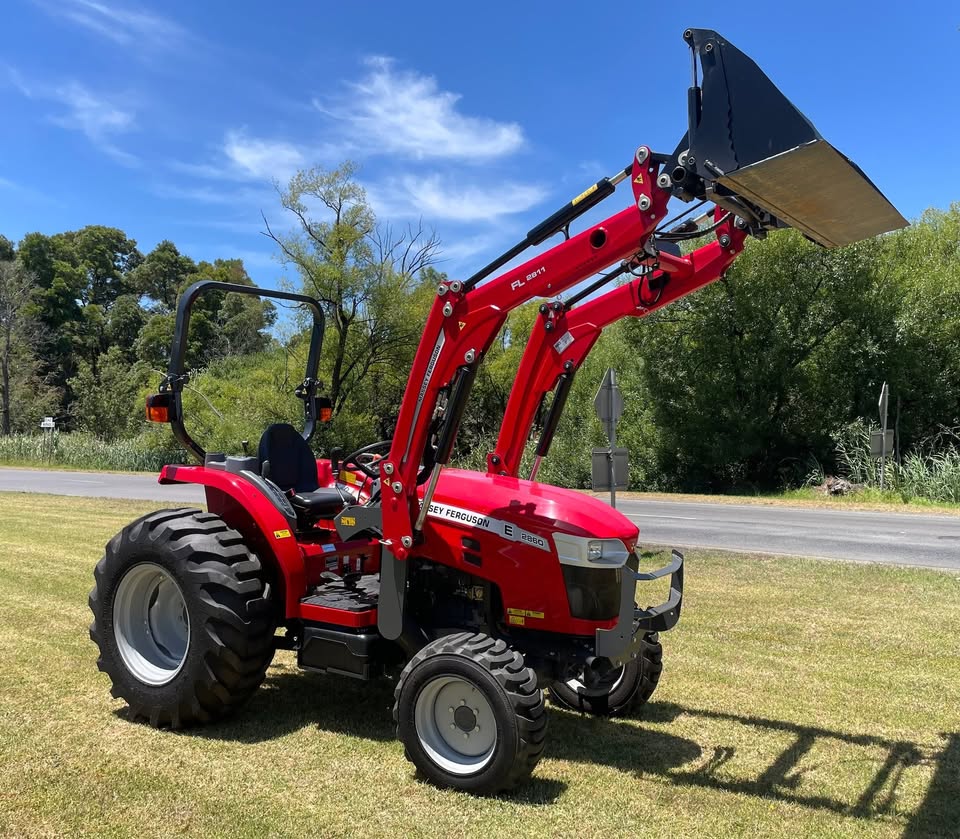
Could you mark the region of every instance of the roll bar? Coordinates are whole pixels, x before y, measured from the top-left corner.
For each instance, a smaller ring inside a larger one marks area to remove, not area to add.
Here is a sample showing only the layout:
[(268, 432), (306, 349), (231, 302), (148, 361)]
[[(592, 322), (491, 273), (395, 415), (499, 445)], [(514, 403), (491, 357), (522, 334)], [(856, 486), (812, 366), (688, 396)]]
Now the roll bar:
[(167, 373), (159, 388), (160, 393), (169, 395), (169, 422), (178, 441), (202, 463), (207, 453), (190, 435), (184, 426), (181, 393), (189, 378), (189, 374), (185, 369), (185, 358), (191, 311), (199, 295), (213, 291), (219, 291), (292, 301), (309, 307), (314, 318), (304, 380), (296, 387), (295, 394), (304, 401), (305, 423), (302, 435), (308, 442), (315, 432), (318, 415), (316, 393), (319, 383), (317, 377), (325, 325), (325, 318), (319, 301), (309, 296), (283, 291), (202, 279), (188, 287), (179, 300)]

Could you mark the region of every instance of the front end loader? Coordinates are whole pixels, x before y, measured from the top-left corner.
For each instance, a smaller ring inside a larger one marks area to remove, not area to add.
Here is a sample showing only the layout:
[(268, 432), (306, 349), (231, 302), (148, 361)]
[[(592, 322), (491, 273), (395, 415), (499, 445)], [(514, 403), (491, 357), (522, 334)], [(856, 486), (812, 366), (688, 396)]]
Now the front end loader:
[[(687, 133), (672, 153), (637, 147), (628, 166), (588, 188), (472, 277), (440, 283), (408, 379), (393, 436), (343, 456), (316, 459), (308, 442), (329, 408), (317, 377), (324, 329), (323, 305), (304, 295), (207, 282), (192, 285), (180, 299), (169, 367), (158, 393), (148, 398), (147, 418), (168, 424), (198, 463), (164, 467), (159, 481), (203, 485), (208, 509), (160, 510), (127, 525), (105, 548), (90, 597), (98, 662), (134, 718), (173, 728), (220, 719), (236, 710), (259, 686), (277, 648), (291, 649), (303, 669), (369, 681), (384, 675), (396, 677), (394, 718), (408, 757), (432, 783), (485, 795), (519, 784), (534, 770), (546, 743), (546, 686), (561, 703), (597, 714), (622, 712), (650, 696), (662, 672), (660, 634), (676, 626), (682, 609), (684, 569), (681, 553), (659, 570), (639, 570), (636, 524), (603, 503), (575, 492), (516, 477), (523, 444), (542, 394), (565, 385), (606, 323), (662, 306), (716, 278), (739, 253), (747, 236), (791, 225), (828, 248), (891, 230), (906, 223), (861, 171), (829, 145), (747, 57), (713, 31), (690, 29), (683, 35), (693, 54)], [(313, 314), (313, 330), (304, 379), (296, 391), (304, 403), (304, 429), (275, 424), (264, 431), (255, 455), (206, 452), (187, 430), (182, 402), (190, 311), (198, 296), (211, 290), (258, 294), (302, 304)], [(630, 280), (602, 297), (543, 304), (541, 328), (521, 366), (500, 439), (484, 473), (447, 467), (476, 372), (511, 310), (535, 298), (552, 298), (617, 263)], [(663, 226), (670, 199), (716, 205), (709, 228), (716, 240), (683, 258), (670, 246), (686, 234)], [(570, 225), (629, 179), (631, 195), (627, 208), (573, 235)], [(525, 251), (562, 232), (564, 240), (516, 267), (496, 273)]]

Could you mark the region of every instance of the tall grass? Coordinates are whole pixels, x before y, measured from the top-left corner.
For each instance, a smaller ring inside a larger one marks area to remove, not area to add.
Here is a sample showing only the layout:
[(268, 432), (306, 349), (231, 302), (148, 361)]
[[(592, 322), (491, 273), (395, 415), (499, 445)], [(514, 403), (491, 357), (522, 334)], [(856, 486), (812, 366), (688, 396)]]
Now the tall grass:
[[(960, 436), (954, 431), (948, 430), (922, 444), (902, 457), (898, 464), (892, 457), (887, 459), (883, 476), (885, 488), (898, 494), (906, 501), (925, 499), (937, 502), (960, 503)], [(851, 481), (873, 489), (880, 486), (880, 461), (870, 455), (870, 435), (873, 428), (861, 418), (843, 428), (835, 440), (839, 471)]]
[(19, 434), (0, 436), (0, 462), (11, 464), (65, 466), (82, 469), (157, 472), (164, 464), (185, 462), (186, 453), (178, 449), (155, 448), (141, 438), (107, 442), (85, 433), (56, 433), (52, 435), (33, 435)]

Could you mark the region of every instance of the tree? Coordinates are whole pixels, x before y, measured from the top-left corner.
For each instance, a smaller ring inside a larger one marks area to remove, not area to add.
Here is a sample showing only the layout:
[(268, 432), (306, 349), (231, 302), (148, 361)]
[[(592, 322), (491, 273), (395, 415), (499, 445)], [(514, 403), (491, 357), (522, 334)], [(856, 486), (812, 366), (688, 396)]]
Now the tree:
[[(892, 297), (898, 301), (897, 314), (889, 325), (890, 352), (885, 366), (876, 378), (888, 380), (893, 397), (900, 403), (899, 437), (904, 447), (934, 436), (945, 426), (956, 426), (960, 421), (960, 202), (945, 211), (930, 209), (910, 227), (883, 239), (883, 272)], [(876, 396), (879, 391), (876, 387), (872, 398), (859, 415), (874, 417)]]
[(77, 428), (91, 432), (104, 439), (111, 440), (134, 435), (145, 424), (140, 394), (149, 379), (150, 370), (143, 363), (131, 364), (128, 357), (119, 346), (113, 346), (99, 357), (96, 369), (86, 361), (80, 361), (77, 375), (70, 380), (71, 391), (76, 395), (70, 409)]
[[(72, 400), (69, 382), (77, 373), (79, 363), (84, 360), (95, 368), (99, 356), (110, 346), (111, 314), (116, 302), (132, 291), (127, 277), (144, 260), (134, 241), (119, 229), (98, 225), (91, 225), (78, 230), (48, 236), (38, 233), (27, 234), (18, 246), (18, 260), (36, 279), (37, 289), (34, 296), (38, 321), (47, 337), (47, 343), (42, 349), (45, 375), (63, 392), (64, 402), (60, 407), (61, 412)], [(129, 302), (123, 315), (129, 320)]]
[(39, 379), (37, 371), (38, 363), (34, 352), (40, 341), (41, 334), (35, 319), (30, 315), (35, 283), (34, 277), (15, 260), (0, 261), (0, 434), (8, 435), (17, 427), (23, 428), (28, 417), (18, 415), (17, 407), (25, 408), (29, 403), (48, 408), (50, 392)]
[(874, 381), (891, 346), (885, 336), (895, 317), (897, 302), (880, 280), (878, 241), (872, 240), (838, 250), (826, 250), (812, 244), (795, 231), (781, 231), (762, 242), (750, 242), (743, 254), (720, 281), (641, 321), (629, 324), (626, 333), (635, 350), (657, 437), (655, 443), (660, 470), (681, 486), (692, 488), (726, 488), (748, 482), (768, 487), (783, 482), (786, 470), (803, 470), (805, 456), (830, 457), (832, 431), (856, 414), (867, 393), (880, 383)]
[[(198, 297), (191, 311), (190, 329), (187, 338), (186, 366), (191, 369), (208, 365), (227, 356), (260, 352), (268, 346), (270, 340), (267, 330), (275, 322), (276, 310), (270, 301), (251, 296), (212, 291)], [(142, 326), (136, 340), (136, 357), (156, 369), (166, 368), (174, 332), (176, 299), (176, 292), (170, 306), (160, 303)], [(192, 272), (181, 277), (178, 293), (202, 279), (248, 286), (254, 286), (241, 260), (216, 259), (213, 263), (201, 262), (195, 266)]]
[(197, 273), (197, 267), (192, 259), (181, 254), (173, 243), (167, 239), (158, 244), (130, 274), (129, 283), (134, 291), (152, 301), (159, 310), (168, 312), (175, 309), (178, 295), (188, 284), (188, 279)]
[[(375, 375), (392, 378), (400, 371), (404, 377), (420, 335), (428, 298), (423, 290), (435, 277), (426, 273), (440, 248), (435, 235), (425, 233), (422, 226), (397, 236), (389, 227), (379, 226), (362, 187), (354, 181), (355, 167), (347, 162), (332, 171), (315, 168), (295, 174), (284, 191), (278, 187), (281, 205), (294, 222), (293, 232), (276, 233), (264, 215), (265, 234), (278, 245), (283, 262), (297, 268), (304, 292), (318, 298), (326, 311), (330, 336), (325, 343), (325, 360), (329, 375), (329, 395), (338, 414), (364, 381)], [(321, 219), (312, 214), (318, 206), (322, 212)], [(431, 278), (421, 283), (421, 276)]]

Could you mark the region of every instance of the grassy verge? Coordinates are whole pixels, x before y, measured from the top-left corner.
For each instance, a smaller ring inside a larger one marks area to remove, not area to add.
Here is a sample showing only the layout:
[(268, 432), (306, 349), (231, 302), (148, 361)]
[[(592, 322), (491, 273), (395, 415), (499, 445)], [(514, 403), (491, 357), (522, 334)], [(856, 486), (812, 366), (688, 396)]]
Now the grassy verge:
[(165, 449), (149, 446), (143, 438), (105, 442), (88, 433), (56, 433), (52, 436), (15, 434), (0, 436), (0, 463), (13, 466), (28, 466), (56, 469), (71, 469), (105, 471), (128, 471), (157, 472), (166, 463), (183, 462), (184, 452), (178, 449)]
[[(895, 493), (887, 493), (872, 489), (867, 489), (850, 496), (825, 496), (810, 487), (771, 494), (741, 495), (725, 495), (682, 493), (667, 493), (626, 491), (617, 493), (618, 498), (641, 500), (680, 501), (701, 503), (778, 506), (871, 511), (901, 513), (915, 513), (960, 515), (960, 504), (936, 503), (920, 498), (915, 498), (908, 502)], [(609, 499), (609, 492), (590, 492), (594, 497)]]
[(94, 665), (95, 649), (88, 638), (86, 596), (102, 545), (123, 523), (156, 505), (120, 501), (0, 494), (0, 820), (2, 836), (485, 836), (890, 836), (954, 836), (960, 823), (960, 656), (960, 578), (932, 571), (690, 552), (684, 619), (665, 639), (665, 673), (653, 702), (633, 720), (599, 721), (552, 709), (549, 749), (531, 784), (511, 796), (486, 800), (437, 790), (415, 780), (392, 731), (390, 684), (370, 685), (299, 673), (290, 654), (278, 654), (264, 687), (232, 721), (181, 734), (129, 723)]
[(11, 468), (35, 471), (54, 471), (102, 474), (119, 474), (132, 475), (155, 474), (160, 470), (146, 470), (98, 469), (60, 464), (40, 464), (35, 462), (12, 460), (0, 458), (0, 468)]

